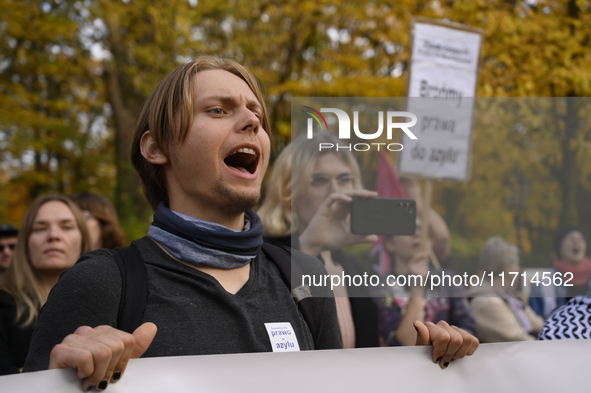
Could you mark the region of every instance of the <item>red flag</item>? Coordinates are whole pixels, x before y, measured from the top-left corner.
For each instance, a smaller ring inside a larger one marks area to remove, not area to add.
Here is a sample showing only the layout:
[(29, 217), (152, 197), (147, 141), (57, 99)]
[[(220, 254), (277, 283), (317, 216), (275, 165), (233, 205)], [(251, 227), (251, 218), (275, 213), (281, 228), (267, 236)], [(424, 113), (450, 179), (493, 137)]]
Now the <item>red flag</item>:
[(377, 173), (376, 184), (376, 190), (378, 193), (379, 197), (385, 197), (406, 198), (407, 196), (399, 179), (395, 172), (394, 167), (391, 165), (386, 153), (383, 149), (380, 156), (380, 160)]
[[(406, 198), (407, 196), (405, 191), (393, 167), (388, 158), (386, 153), (383, 149), (380, 156), (380, 160), (377, 172), (376, 185), (376, 189), (379, 197), (385, 197)], [(379, 235), (379, 240), (372, 247), (371, 256), (375, 257), (377, 254), (379, 263), (376, 267), (379, 274), (384, 275), (389, 274), (391, 265), (389, 254), (386, 251), (383, 246), (384, 237)]]

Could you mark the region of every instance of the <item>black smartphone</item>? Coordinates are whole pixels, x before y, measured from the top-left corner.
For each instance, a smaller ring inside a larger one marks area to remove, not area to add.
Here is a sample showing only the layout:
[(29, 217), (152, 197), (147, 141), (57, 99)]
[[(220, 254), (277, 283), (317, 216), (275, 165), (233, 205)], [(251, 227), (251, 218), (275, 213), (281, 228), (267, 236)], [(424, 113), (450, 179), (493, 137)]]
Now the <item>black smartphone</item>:
[(403, 198), (368, 198), (354, 197), (351, 206), (351, 232), (355, 234), (364, 235), (370, 234), (385, 235), (414, 235), (416, 230), (416, 205), (415, 200)]

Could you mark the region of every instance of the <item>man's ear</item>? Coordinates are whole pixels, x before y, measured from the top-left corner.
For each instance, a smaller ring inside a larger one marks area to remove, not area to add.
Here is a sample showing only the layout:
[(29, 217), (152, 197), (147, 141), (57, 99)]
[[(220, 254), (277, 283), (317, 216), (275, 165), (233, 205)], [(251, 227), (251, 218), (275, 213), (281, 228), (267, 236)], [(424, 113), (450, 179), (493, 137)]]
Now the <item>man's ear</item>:
[(142, 136), (140, 143), (140, 150), (143, 157), (149, 162), (153, 164), (162, 165), (167, 163), (168, 159), (163, 153), (156, 143), (152, 136), (150, 131), (146, 131)]

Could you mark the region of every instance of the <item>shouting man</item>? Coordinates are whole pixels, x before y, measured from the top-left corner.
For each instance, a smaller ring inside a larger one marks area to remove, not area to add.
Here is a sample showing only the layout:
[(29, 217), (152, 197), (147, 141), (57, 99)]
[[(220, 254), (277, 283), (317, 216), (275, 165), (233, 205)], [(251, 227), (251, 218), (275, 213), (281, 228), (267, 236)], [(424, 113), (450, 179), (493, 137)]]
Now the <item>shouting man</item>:
[[(261, 183), (269, 161), (270, 149), (269, 119), (260, 88), (250, 72), (234, 61), (203, 55), (178, 67), (161, 82), (148, 99), (137, 123), (132, 150), (132, 161), (142, 180), (145, 194), (155, 212), (148, 236), (132, 242), (145, 266), (148, 293), (139, 327), (130, 334), (119, 329), (125, 281), (112, 253), (104, 249), (85, 254), (78, 263), (61, 277), (40, 314), (24, 371), (58, 368), (75, 367), (85, 390), (94, 386), (99, 390), (120, 379), (130, 357), (148, 357), (273, 351), (271, 327), (286, 329), (297, 338), (297, 346), (302, 350), (339, 348), (341, 344), (334, 299), (322, 293), (311, 292), (313, 327), (304, 319), (277, 265), (261, 249), (263, 228), (253, 208), (259, 202)], [(433, 357), (459, 358), (473, 353), (479, 343), (473, 336), (450, 326), (417, 323), (418, 343), (434, 344)], [(292, 250), (292, 259), (308, 271), (325, 272), (317, 259)]]

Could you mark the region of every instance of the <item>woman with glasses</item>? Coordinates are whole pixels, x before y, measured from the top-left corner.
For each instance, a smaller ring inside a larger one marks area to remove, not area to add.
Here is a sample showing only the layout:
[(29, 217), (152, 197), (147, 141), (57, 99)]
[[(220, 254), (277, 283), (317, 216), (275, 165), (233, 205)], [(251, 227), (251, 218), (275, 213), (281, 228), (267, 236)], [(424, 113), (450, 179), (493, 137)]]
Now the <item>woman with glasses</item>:
[(81, 210), (86, 221), (92, 242), (92, 250), (100, 248), (112, 249), (126, 246), (126, 240), (122, 229), (119, 224), (116, 210), (107, 197), (98, 194), (87, 192), (78, 192), (69, 197)]
[(76, 205), (66, 197), (57, 195), (44, 195), (37, 198), (29, 208), (22, 222), (12, 264), (0, 279), (0, 375), (16, 373), (22, 368), (27, 354), (32, 333), (35, 327), (39, 311), (47, 299), (49, 293), (63, 271), (72, 266), (83, 253), (90, 250), (90, 239), (84, 217)]
[[(350, 232), (348, 220), (352, 196), (375, 197), (376, 193), (361, 189), (360, 170), (352, 154), (346, 150), (332, 151), (319, 151), (319, 143), (338, 144), (338, 139), (323, 133), (310, 140), (303, 135), (285, 148), (275, 162), (267, 187), (265, 199), (258, 212), (265, 229), (266, 241), (280, 245), (289, 246), (318, 257), (323, 261), (328, 273), (332, 275), (363, 275), (363, 272), (353, 258), (341, 251), (342, 247), (358, 243), (376, 241), (378, 237), (354, 235)], [(365, 286), (337, 285), (334, 289), (339, 325), (343, 348), (368, 347), (379, 346), (377, 323), (377, 310)]]

